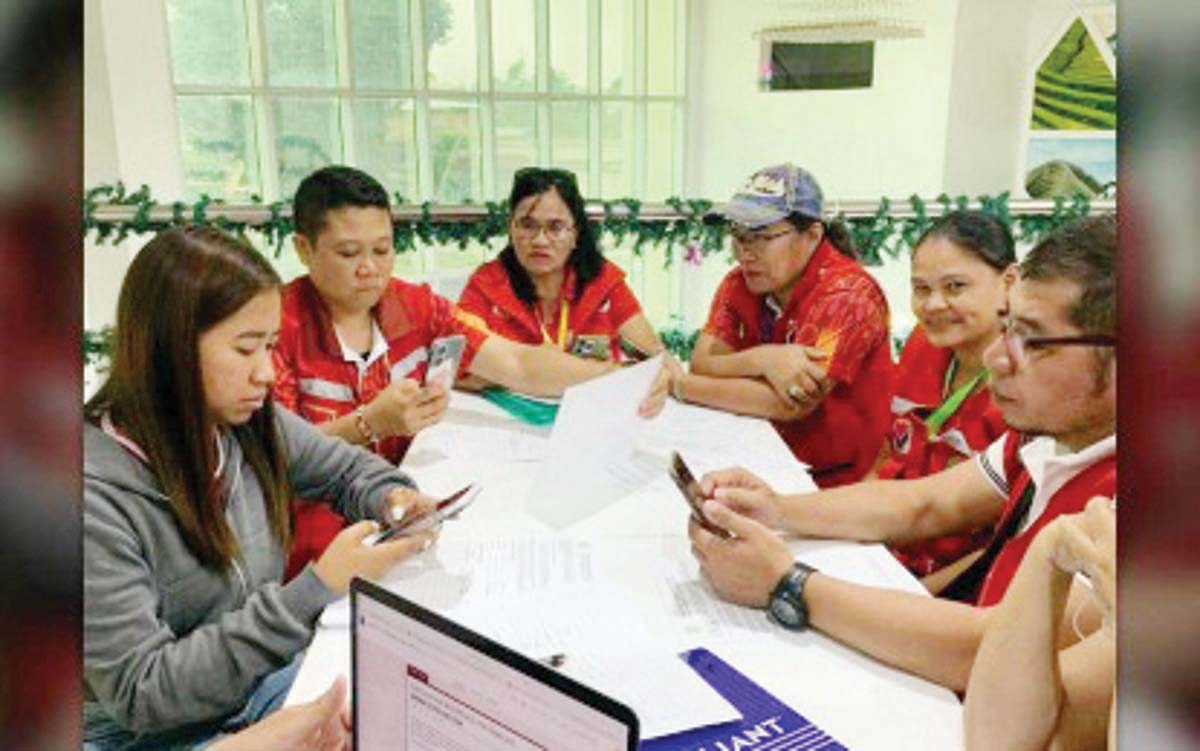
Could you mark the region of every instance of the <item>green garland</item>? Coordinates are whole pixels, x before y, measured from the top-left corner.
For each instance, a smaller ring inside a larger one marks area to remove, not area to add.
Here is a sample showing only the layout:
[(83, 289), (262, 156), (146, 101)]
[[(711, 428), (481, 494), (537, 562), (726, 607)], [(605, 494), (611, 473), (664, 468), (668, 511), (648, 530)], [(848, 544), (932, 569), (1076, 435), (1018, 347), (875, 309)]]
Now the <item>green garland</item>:
[[(294, 232), (294, 224), (284, 212), (289, 202), (277, 201), (267, 204), (268, 218), (256, 223), (234, 222), (223, 217), (209, 218), (209, 207), (225, 203), (203, 194), (193, 205), (180, 201), (171, 202), (171, 219), (151, 221), (151, 210), (157, 203), (145, 185), (130, 193), (121, 182), (99, 185), (86, 191), (83, 204), (83, 233), (97, 244), (118, 244), (133, 234), (150, 234), (174, 227), (209, 224), (234, 234), (258, 233), (278, 258), (288, 237)], [(599, 234), (616, 247), (633, 238), (633, 254), (642, 257), (648, 245), (661, 251), (664, 269), (675, 261), (674, 248), (685, 248), (684, 262), (699, 264), (705, 256), (725, 251), (727, 230), (723, 224), (703, 221), (713, 202), (702, 199), (684, 199), (673, 196), (665, 200), (677, 216), (667, 220), (640, 220), (641, 200), (630, 198), (602, 201), (603, 215), (595, 224)], [(936, 218), (954, 209), (965, 209), (972, 200), (965, 195), (952, 198), (944, 193), (935, 198), (937, 209), (931, 214), (926, 203), (914, 193), (908, 200), (914, 216), (899, 218), (893, 215), (891, 201), (883, 197), (874, 215), (867, 217), (834, 217), (845, 222), (864, 266), (882, 265), (885, 256), (894, 259), (907, 252)], [(484, 202), (485, 216), (474, 220), (443, 220), (433, 218), (434, 203), (422, 202), (420, 219), (394, 221), (394, 245), (399, 254), (414, 251), (421, 244), (466, 248), (471, 242), (486, 244), (507, 234), (507, 202)], [(1082, 194), (1070, 199), (1056, 198), (1053, 211), (1047, 214), (1011, 216), (1008, 205), (1008, 192), (993, 196), (981, 195), (976, 198), (982, 210), (996, 216), (1009, 228), (1017, 242), (1034, 243), (1054, 228), (1090, 212), (1090, 201)], [(111, 350), (112, 332), (107, 328), (100, 331), (85, 331), (83, 345), (85, 364), (99, 363)], [(674, 328), (662, 331), (665, 345), (681, 358), (689, 359), (697, 334)], [(95, 211), (101, 203), (134, 206), (133, 216), (127, 221), (99, 220)], [(395, 194), (392, 205), (408, 205), (403, 196)], [(252, 195), (251, 203), (262, 204), (261, 196)]]

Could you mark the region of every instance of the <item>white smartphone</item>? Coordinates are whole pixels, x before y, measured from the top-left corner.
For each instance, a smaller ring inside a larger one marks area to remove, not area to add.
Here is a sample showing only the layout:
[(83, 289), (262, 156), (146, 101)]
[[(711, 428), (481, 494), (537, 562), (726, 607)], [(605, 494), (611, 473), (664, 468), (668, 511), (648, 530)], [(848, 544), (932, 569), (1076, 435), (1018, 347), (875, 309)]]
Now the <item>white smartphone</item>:
[(465, 346), (465, 336), (460, 334), (436, 339), (431, 343), (429, 359), (423, 383), (427, 386), (441, 382), (448, 392), (452, 387), (454, 383)]

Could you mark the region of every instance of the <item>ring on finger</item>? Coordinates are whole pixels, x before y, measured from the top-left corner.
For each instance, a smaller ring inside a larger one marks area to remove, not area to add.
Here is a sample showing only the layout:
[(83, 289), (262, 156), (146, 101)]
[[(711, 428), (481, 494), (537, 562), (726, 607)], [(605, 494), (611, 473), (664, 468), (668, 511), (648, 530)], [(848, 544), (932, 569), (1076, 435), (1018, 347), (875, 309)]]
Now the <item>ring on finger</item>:
[(787, 387), (787, 393), (789, 397), (796, 401), (801, 401), (804, 397), (804, 393), (797, 384), (793, 383)]

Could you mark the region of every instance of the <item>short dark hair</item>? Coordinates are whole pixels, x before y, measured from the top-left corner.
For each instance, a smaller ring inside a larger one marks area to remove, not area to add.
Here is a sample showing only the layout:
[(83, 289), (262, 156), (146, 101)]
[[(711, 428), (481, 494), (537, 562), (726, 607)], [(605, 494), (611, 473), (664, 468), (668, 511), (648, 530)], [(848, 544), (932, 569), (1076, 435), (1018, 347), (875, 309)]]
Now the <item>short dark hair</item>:
[(995, 216), (980, 210), (956, 210), (948, 213), (937, 220), (921, 236), (913, 248), (914, 256), (927, 239), (940, 237), (970, 253), (996, 270), (1001, 272), (1016, 262), (1015, 245), (1013, 237), (1007, 226)]
[[(598, 276), (605, 262), (596, 242), (594, 231), (586, 216), (585, 202), (579, 190), (575, 174), (566, 169), (527, 167), (516, 171), (508, 202), (510, 217), (520, 202), (530, 196), (556, 191), (570, 210), (576, 228), (576, 244), (566, 263), (576, 271), (575, 300), (579, 299), (588, 283)], [(537, 302), (536, 290), (526, 270), (521, 266), (511, 240), (498, 255), (517, 297), (528, 305)]]
[(306, 176), (298, 186), (293, 199), (293, 222), (296, 229), (314, 243), (324, 226), (327, 212), (345, 207), (358, 208), (374, 207), (390, 211), (390, 204), (387, 192), (377, 180), (368, 174), (355, 168), (341, 165), (332, 165), (320, 169)]
[[(212, 480), (219, 464), (211, 437), (214, 426), (207, 414), (199, 356), (199, 336), (233, 314), (261, 292), (281, 287), (280, 278), (268, 262), (247, 243), (211, 227), (162, 231), (137, 253), (124, 279), (118, 299), (115, 346), (109, 378), (84, 408), (84, 416), (94, 421), (107, 414), (145, 450), (164, 494), (168, 496), (183, 536), (194, 555), (206, 565), (227, 570), (237, 553), (237, 543), (225, 517), (226, 498)], [(271, 396), (247, 423), (231, 429), (261, 485), (272, 530), (285, 551), (290, 545), (290, 496), (282, 442), (276, 431)]]
[(1020, 265), (1021, 279), (1036, 281), (1067, 279), (1080, 286), (1080, 295), (1069, 312), (1069, 322), (1087, 334), (1116, 335), (1116, 282), (1114, 274), (1114, 262), (1117, 240), (1115, 214), (1106, 214), (1085, 217), (1055, 229), (1033, 248)]

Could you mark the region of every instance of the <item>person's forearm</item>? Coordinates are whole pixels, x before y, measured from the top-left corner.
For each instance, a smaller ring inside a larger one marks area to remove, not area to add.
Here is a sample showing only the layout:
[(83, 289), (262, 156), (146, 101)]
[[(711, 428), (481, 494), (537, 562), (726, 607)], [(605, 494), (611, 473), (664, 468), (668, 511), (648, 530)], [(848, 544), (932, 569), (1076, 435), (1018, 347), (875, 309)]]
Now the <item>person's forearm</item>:
[(787, 495), (780, 497), (781, 529), (804, 536), (877, 542), (900, 543), (916, 538), (916, 524), (922, 513), (923, 504), (908, 481), (893, 480), (858, 483), (808, 494)]
[[(983, 637), (969, 683), (965, 711), (965, 729), (968, 748), (974, 750), (1045, 748), (1053, 735), (1062, 705), (1062, 690), (1056, 636), (1071, 578), (1057, 569), (1035, 546), (1027, 555), (1000, 605), (995, 608), (988, 631)], [(1004, 712), (996, 712), (998, 706), (1006, 707)]]
[(988, 616), (987, 610), (963, 604), (898, 591), (858, 585), (815, 573), (807, 581), (804, 598), (808, 607), (811, 626), (840, 642), (883, 662), (957, 691), (964, 689)]
[(355, 445), (362, 445), (366, 443), (366, 439), (358, 428), (356, 422), (356, 414), (352, 412), (346, 415), (316, 424), (318, 430), (326, 435), (339, 438)]
[(698, 375), (712, 376), (725, 378), (740, 377), (754, 378), (762, 375), (762, 368), (757, 358), (756, 347), (750, 349), (722, 354), (715, 354), (711, 352), (695, 352), (691, 361), (691, 370)]
[(517, 355), (522, 376), (518, 384), (508, 386), (536, 396), (558, 396), (568, 387), (586, 381), (617, 369), (619, 365), (609, 362), (603, 362), (576, 357), (548, 347), (522, 347)]
[(748, 378), (717, 378), (688, 372), (683, 378), (678, 393), (685, 401), (736, 413), (782, 421), (798, 420), (810, 414), (816, 403), (809, 409), (799, 409), (785, 405), (768, 385), (760, 380)]

